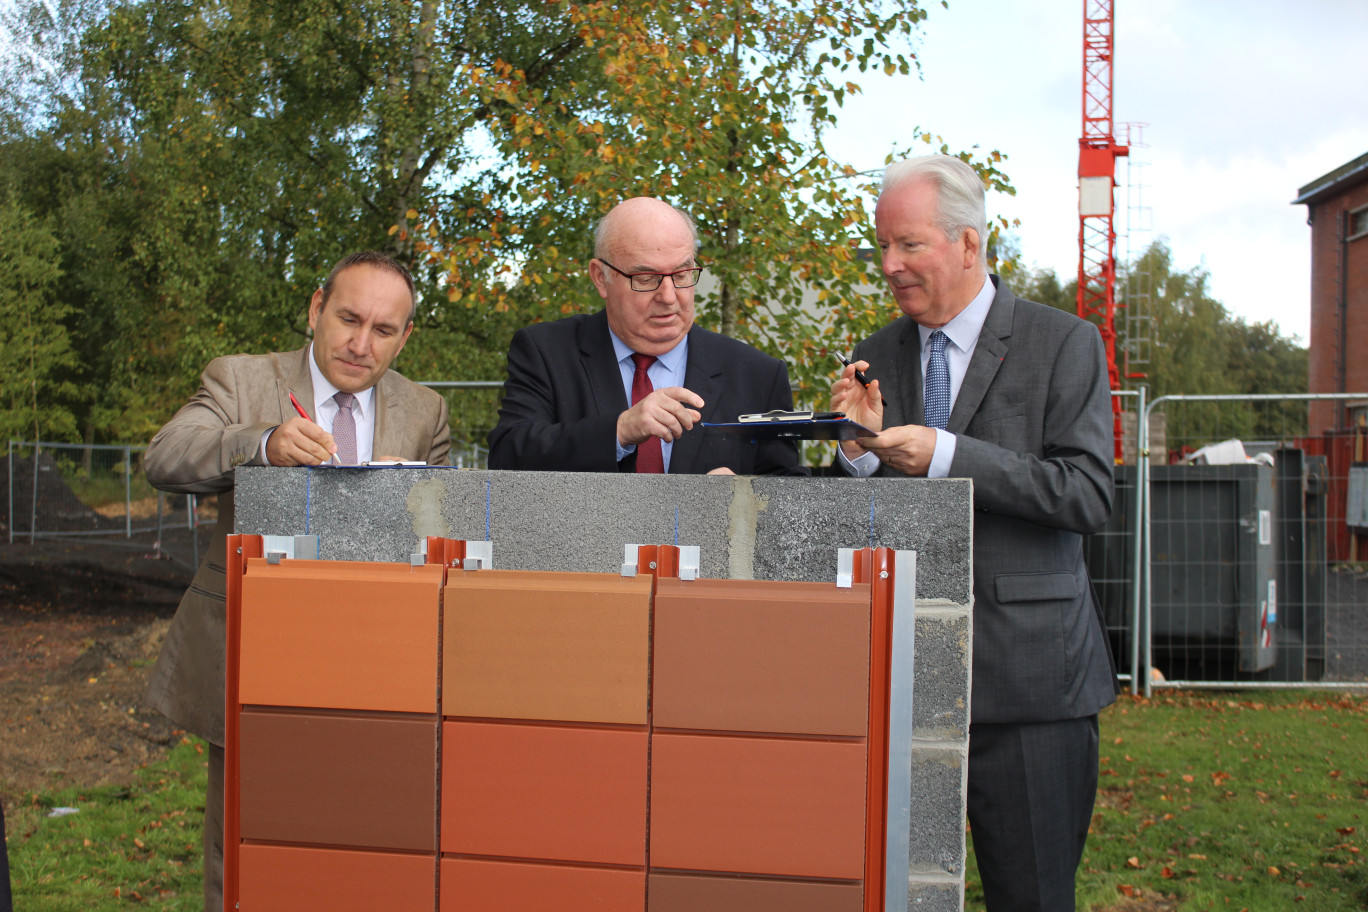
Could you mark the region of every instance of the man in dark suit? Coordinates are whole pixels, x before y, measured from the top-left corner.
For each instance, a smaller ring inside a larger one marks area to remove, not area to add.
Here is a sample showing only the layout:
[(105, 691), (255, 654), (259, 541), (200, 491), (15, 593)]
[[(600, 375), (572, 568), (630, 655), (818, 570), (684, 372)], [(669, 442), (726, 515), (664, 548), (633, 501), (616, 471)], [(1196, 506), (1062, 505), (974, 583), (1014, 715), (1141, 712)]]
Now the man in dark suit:
[(785, 364), (740, 342), (694, 326), (694, 288), (702, 271), (696, 262), (697, 236), (691, 218), (660, 200), (638, 197), (619, 204), (600, 223), (588, 273), (605, 304), (603, 311), (526, 327), (514, 335), (508, 355), (508, 377), (498, 423), (490, 434), (489, 468), (569, 471), (746, 474), (800, 474), (797, 446), (788, 440), (757, 444), (698, 425), (702, 422), (731, 422), (740, 414), (793, 407)]
[[(841, 445), (840, 463), (853, 475), (971, 477), (975, 510), (972, 689), (967, 806), (975, 850), (989, 910), (1073, 910), (1075, 873), (1083, 852), (1096, 792), (1098, 753), (1097, 712), (1115, 699), (1115, 676), (1084, 561), (1083, 536), (1105, 525), (1113, 498), (1111, 408), (1103, 347), (1095, 326), (1070, 315), (1014, 296), (1000, 277), (987, 275), (984, 186), (970, 167), (949, 156), (930, 156), (888, 166), (874, 216), (884, 275), (904, 316), (860, 344), (832, 391), (832, 408), (882, 433)], [(867, 389), (853, 378), (858, 368), (871, 380)]]
[[(204, 370), (200, 391), (153, 437), (144, 459), (145, 474), (154, 488), (177, 493), (218, 494), (218, 521), (204, 559), (174, 618), (148, 683), (147, 702), (170, 719), (211, 743), (204, 829), (206, 912), (222, 911), (222, 865), (226, 615), (225, 602), (226, 535), (232, 531), (234, 471), (238, 465), (313, 466), (332, 459), (343, 465), (390, 457), (444, 465), (449, 448), (448, 412), (444, 398), (388, 369), (412, 331), (415, 297), (408, 269), (383, 254), (364, 252), (343, 258), (313, 296), (308, 314), (313, 343), (295, 352), (219, 357)], [(290, 398), (291, 392), (312, 417), (299, 416)]]

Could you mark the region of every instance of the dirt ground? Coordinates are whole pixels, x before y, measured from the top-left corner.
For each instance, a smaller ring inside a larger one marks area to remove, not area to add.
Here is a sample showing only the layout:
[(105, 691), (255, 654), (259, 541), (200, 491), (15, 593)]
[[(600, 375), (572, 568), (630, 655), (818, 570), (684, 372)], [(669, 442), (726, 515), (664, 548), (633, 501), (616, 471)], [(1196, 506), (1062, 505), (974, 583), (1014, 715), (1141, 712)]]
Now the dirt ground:
[[(76, 784), (86, 786), (130, 781), (138, 768), (158, 758), (180, 733), (156, 712), (140, 705), (144, 686), (178, 601), (192, 574), (189, 532), (176, 530), (163, 536), (161, 556), (148, 536), (128, 542), (120, 537), (97, 544), (70, 541), (0, 544), (0, 799), (8, 804), (24, 793)], [(209, 530), (201, 529), (201, 544)]]

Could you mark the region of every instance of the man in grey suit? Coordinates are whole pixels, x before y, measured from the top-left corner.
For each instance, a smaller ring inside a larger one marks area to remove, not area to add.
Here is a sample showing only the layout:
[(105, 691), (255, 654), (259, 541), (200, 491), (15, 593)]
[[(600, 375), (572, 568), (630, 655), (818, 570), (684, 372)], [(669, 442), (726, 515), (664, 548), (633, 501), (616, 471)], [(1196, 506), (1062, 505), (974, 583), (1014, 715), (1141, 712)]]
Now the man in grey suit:
[(733, 421), (742, 413), (793, 408), (785, 364), (745, 344), (694, 326), (694, 288), (702, 271), (696, 260), (697, 235), (691, 218), (663, 201), (639, 196), (620, 203), (599, 223), (589, 275), (606, 306), (599, 312), (526, 327), (514, 335), (507, 357), (508, 377), (498, 423), (490, 434), (490, 469), (698, 474), (803, 474), (793, 440), (772, 440), (757, 444), (698, 424)]
[[(1097, 788), (1098, 711), (1115, 700), (1116, 680), (1084, 561), (1083, 536), (1104, 526), (1111, 510), (1113, 440), (1107, 371), (1099, 332), (1082, 319), (1014, 296), (1003, 280), (987, 273), (984, 185), (969, 166), (949, 156), (929, 156), (888, 166), (874, 214), (883, 273), (904, 316), (860, 344), (832, 391), (832, 406), (881, 434), (842, 443), (839, 460), (849, 474), (972, 478), (975, 513), (973, 538), (974, 600), (968, 815), (988, 908), (992, 910), (1074, 910), (1074, 878), (1084, 848)], [(857, 368), (871, 381), (866, 388), (853, 377)]]
[[(363, 251), (340, 260), (312, 298), (308, 315), (313, 343), (294, 352), (217, 358), (203, 372), (201, 389), (153, 438), (144, 457), (144, 470), (152, 485), (164, 491), (219, 495), (219, 516), (208, 551), (172, 622), (148, 685), (147, 702), (179, 725), (211, 742), (204, 831), (206, 912), (222, 911), (223, 794), (225, 687), (225, 536), (234, 529), (233, 473), (238, 465), (309, 466), (331, 460), (347, 465), (377, 459), (423, 460), (432, 465), (444, 464), (450, 447), (447, 405), (441, 396), (388, 370), (412, 331), (415, 305), (413, 282), (406, 268), (384, 254)], [(298, 415), (291, 394), (312, 417)]]

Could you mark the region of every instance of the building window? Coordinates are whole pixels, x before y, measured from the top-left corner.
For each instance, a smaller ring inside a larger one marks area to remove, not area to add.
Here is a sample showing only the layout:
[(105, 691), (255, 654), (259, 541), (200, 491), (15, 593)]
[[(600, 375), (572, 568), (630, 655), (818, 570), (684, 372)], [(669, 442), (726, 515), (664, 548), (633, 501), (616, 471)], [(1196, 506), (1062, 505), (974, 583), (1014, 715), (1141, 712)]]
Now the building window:
[(1348, 240), (1354, 240), (1368, 236), (1368, 206), (1349, 211), (1348, 220)]

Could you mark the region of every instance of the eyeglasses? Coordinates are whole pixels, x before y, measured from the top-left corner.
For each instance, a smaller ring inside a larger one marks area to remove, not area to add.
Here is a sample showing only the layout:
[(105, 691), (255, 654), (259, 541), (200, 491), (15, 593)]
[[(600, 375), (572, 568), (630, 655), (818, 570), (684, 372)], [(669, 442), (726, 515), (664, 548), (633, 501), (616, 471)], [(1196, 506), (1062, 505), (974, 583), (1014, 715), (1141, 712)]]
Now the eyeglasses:
[(694, 267), (670, 273), (653, 273), (645, 272), (628, 274), (602, 258), (598, 258), (600, 262), (629, 279), (632, 290), (640, 292), (648, 292), (657, 290), (661, 284), (662, 280), (668, 275), (671, 279), (675, 288), (687, 288), (695, 286), (699, 280), (704, 267)]

